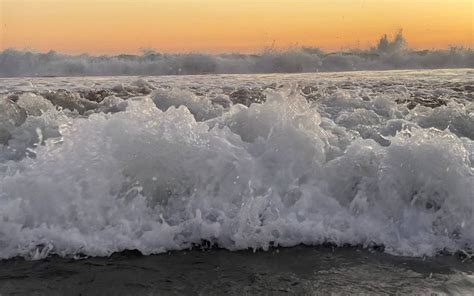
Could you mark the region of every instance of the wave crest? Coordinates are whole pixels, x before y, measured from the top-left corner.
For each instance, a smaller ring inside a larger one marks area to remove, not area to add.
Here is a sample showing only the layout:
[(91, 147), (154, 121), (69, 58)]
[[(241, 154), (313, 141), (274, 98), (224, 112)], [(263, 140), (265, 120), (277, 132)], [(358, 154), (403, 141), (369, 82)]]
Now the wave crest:
[(260, 54), (219, 54), (215, 55), (194, 53), (178, 54), (147, 53), (142, 55), (95, 56), (85, 54), (79, 55), (68, 55), (55, 52), (41, 53), (8, 49), (0, 52), (0, 77), (33, 76), (76, 76), (131, 75), (176, 75), (199, 74), (232, 74), (255, 73), (292, 73), (338, 71), (372, 70), (409, 69), (474, 68), (474, 53), (473, 49), (454, 48), (443, 50), (428, 50), (422, 51), (408, 50), (356, 50), (334, 53), (326, 53), (316, 49), (304, 48), (283, 51), (268, 50)]

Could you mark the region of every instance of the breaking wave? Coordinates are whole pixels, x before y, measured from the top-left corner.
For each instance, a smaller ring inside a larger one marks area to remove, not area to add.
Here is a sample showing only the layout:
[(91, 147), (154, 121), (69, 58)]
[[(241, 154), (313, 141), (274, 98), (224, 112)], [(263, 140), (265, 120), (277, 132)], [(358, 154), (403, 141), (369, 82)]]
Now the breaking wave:
[[(0, 258), (23, 256), (34, 259), (53, 254), (68, 256), (78, 254), (105, 256), (117, 251), (135, 249), (147, 254), (188, 248), (205, 240), (230, 250), (330, 243), (341, 245), (383, 246), (388, 253), (411, 256), (434, 255), (442, 251), (455, 252), (474, 248), (474, 171), (474, 106), (468, 92), (460, 92), (464, 97), (431, 107), (405, 100), (410, 92), (400, 87), (373, 93), (374, 84), (364, 89), (370, 79), (358, 78), (351, 89), (303, 85), (295, 83), (261, 89), (260, 103), (242, 100), (257, 97), (249, 90), (228, 96), (223, 89), (204, 92), (154, 85), (142, 80), (116, 87), (105, 96), (88, 101), (79, 93), (62, 91), (45, 94), (28, 92), (0, 98)], [(119, 97), (128, 90), (129, 97)]]
[(193, 53), (183, 54), (164, 54), (153, 52), (140, 55), (96, 56), (84, 54), (80, 55), (68, 55), (55, 52), (41, 53), (8, 49), (0, 53), (0, 77), (39, 76), (74, 76), (131, 75), (175, 75), (198, 74), (233, 74), (256, 73), (291, 73), (368, 70), (413, 69), (468, 68), (474, 67), (474, 53), (473, 49), (453, 48), (446, 50), (426, 50), (422, 51), (402, 50), (386, 52), (374, 50), (363, 51), (359, 50), (335, 53), (326, 53), (318, 49), (310, 48), (302, 48), (283, 51), (268, 50), (261, 54), (221, 54), (217, 55)]

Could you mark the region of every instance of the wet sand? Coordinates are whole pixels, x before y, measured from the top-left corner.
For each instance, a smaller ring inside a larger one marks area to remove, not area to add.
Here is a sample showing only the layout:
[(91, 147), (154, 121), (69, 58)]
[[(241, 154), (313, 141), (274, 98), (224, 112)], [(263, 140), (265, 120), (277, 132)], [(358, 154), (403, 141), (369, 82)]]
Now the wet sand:
[(299, 247), (275, 249), (265, 252), (240, 251), (234, 252), (219, 249), (183, 251), (151, 256), (143, 256), (136, 252), (122, 252), (107, 258), (90, 258), (78, 260), (54, 257), (38, 261), (27, 261), (17, 258), (0, 262), (0, 295), (247, 295), (287, 295), (291, 294), (304, 295), (335, 293), (344, 295), (357, 293), (374, 294), (466, 294), (474, 292), (474, 262), (462, 260), (454, 256), (443, 256), (432, 258), (412, 258), (391, 256), (383, 253), (351, 248), (311, 247), (297, 246)]

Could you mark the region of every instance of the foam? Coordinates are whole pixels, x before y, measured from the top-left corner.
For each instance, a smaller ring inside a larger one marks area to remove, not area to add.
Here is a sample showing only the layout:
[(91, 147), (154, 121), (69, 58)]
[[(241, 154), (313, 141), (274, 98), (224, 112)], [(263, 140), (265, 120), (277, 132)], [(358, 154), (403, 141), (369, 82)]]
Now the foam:
[[(474, 243), (472, 191), (474, 193), (473, 142), (470, 132), (472, 105), (451, 103), (444, 107), (408, 109), (406, 105), (394, 103), (398, 94), (372, 94), (364, 99), (361, 89), (323, 93), (316, 103), (302, 96), (298, 85), (293, 83), (278, 90), (265, 89), (265, 103), (246, 106), (227, 101), (225, 95), (209, 93), (199, 97), (188, 90), (159, 88), (150, 94), (125, 100), (110, 96), (83, 115), (73, 111), (52, 108), (41, 96), (23, 95), (17, 105), (3, 100), (2, 127), (7, 127), (9, 137), (2, 147), (0, 162), (0, 258), (24, 256), (35, 260), (52, 254), (104, 256), (127, 249), (137, 249), (145, 254), (184, 249), (205, 240), (231, 250), (328, 243), (371, 246), (383, 244), (388, 253), (411, 256), (434, 255), (441, 251), (454, 252), (473, 248)], [(11, 155), (3, 150), (13, 149), (24, 153)], [(22, 110), (30, 116), (18, 118)]]

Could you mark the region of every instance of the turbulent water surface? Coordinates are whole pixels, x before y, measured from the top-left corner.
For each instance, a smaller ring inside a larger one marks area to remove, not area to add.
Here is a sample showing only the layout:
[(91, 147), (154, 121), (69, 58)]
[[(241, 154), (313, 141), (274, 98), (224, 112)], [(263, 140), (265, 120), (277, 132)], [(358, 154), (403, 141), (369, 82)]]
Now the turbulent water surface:
[(87, 54), (71, 55), (51, 51), (44, 53), (28, 50), (7, 49), (0, 52), (0, 77), (35, 76), (70, 76), (139, 75), (179, 75), (204, 74), (293, 73), (365, 70), (427, 69), (474, 68), (474, 50), (470, 48), (457, 47), (453, 46), (447, 49), (415, 50), (407, 47), (403, 36), (401, 32), (385, 45), (379, 41), (377, 48), (344, 50), (339, 52), (325, 52), (318, 48), (308, 47), (295, 47), (284, 50), (269, 48), (260, 53), (252, 54), (242, 54), (238, 53), (228, 54), (183, 53), (177, 54), (161, 53), (146, 49), (141, 55), (122, 54), (114, 56), (92, 56)]
[(318, 245), (324, 243), (380, 248), (392, 255), (415, 256), (433, 256), (440, 253), (470, 254), (474, 246), (474, 70), (459, 70), (331, 73), (325, 74), (59, 78), (13, 78), (0, 80), (0, 258), (22, 257), (37, 259), (53, 254), (61, 256), (106, 256), (119, 251), (134, 249), (146, 254), (185, 249), (204, 241), (229, 250), (267, 249), (273, 246)]

